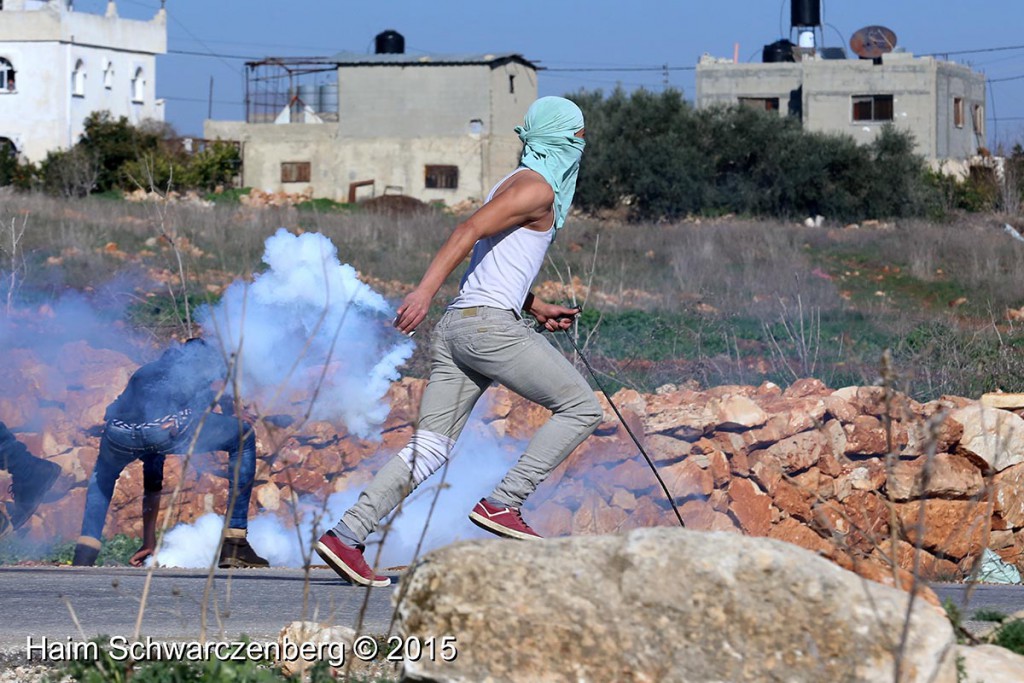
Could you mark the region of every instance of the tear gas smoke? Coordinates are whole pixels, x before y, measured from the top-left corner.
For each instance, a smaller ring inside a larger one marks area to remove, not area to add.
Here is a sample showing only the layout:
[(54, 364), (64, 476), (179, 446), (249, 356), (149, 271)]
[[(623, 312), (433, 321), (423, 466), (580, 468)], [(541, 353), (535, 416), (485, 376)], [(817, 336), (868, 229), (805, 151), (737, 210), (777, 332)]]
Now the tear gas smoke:
[(399, 378), (397, 368), (411, 356), (415, 345), (399, 336), (389, 325), (395, 312), (382, 296), (357, 279), (354, 267), (339, 262), (337, 248), (324, 236), (314, 232), (295, 236), (282, 228), (266, 240), (263, 261), (269, 267), (249, 284), (239, 281), (230, 286), (218, 304), (196, 312), (206, 337), (219, 343), (228, 355), (235, 356), (242, 401), (256, 400), (262, 413), (311, 411), (312, 420), (342, 421), (352, 433), (364, 438), (373, 437), (389, 412), (383, 398), (391, 382)]
[[(498, 442), (478, 419), (473, 418), (454, 449), (442, 490), (438, 493), (443, 470), (439, 470), (406, 500), (387, 533), (383, 547), (374, 544), (383, 535), (379, 533), (370, 537), (366, 554), (368, 561), (383, 567), (405, 565), (411, 562), (435, 495), (437, 500), (420, 552), (424, 553), (455, 541), (492, 536), (474, 526), (466, 517), (477, 500), (490, 492), (522, 451), (523, 444), (510, 440)], [(252, 547), (274, 566), (302, 567), (304, 550), (308, 556), (311, 542), (333, 525), (356, 500), (361, 486), (330, 495), (326, 502), (305, 499), (299, 503), (300, 522), (297, 529), (277, 515), (267, 513), (250, 520), (248, 535)], [(190, 525), (180, 525), (168, 533), (159, 555), (159, 565), (192, 568), (207, 568), (212, 562), (224, 518), (210, 513)], [(320, 558), (313, 553), (312, 561), (320, 564)]]

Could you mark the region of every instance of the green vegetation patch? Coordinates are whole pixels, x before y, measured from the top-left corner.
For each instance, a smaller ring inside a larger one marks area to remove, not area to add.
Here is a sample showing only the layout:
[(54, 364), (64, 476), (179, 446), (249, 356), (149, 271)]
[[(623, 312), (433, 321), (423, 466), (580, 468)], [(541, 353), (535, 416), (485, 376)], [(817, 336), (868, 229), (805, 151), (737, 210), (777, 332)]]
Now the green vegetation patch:
[[(70, 565), (74, 554), (76, 541), (64, 541), (54, 544), (42, 544), (29, 542), (13, 535), (0, 541), (0, 565), (12, 565), (30, 562), (36, 563)], [(141, 547), (141, 539), (121, 534), (103, 540), (97, 561), (98, 565), (126, 566), (131, 556)]]
[(1018, 654), (1024, 655), (1024, 620), (1015, 620), (1001, 626), (996, 633), (992, 642), (997, 645), (1010, 650)]
[(357, 205), (340, 202), (327, 198), (316, 198), (298, 203), (294, 206), (298, 211), (309, 212), (319, 212), (323, 213), (352, 211), (357, 209)]
[(150, 329), (165, 329), (179, 327), (190, 317), (194, 322), (197, 309), (205, 305), (213, 306), (220, 301), (220, 294), (202, 290), (189, 292), (187, 298), (188, 310), (186, 310), (186, 298), (169, 294), (153, 294), (144, 299), (135, 301), (127, 307), (125, 316), (133, 325)]
[(204, 199), (220, 204), (231, 205), (237, 205), (241, 203), (241, 197), (250, 195), (252, 187), (244, 187), (242, 188), (228, 188), (219, 193), (215, 192), (210, 192), (205, 195)]

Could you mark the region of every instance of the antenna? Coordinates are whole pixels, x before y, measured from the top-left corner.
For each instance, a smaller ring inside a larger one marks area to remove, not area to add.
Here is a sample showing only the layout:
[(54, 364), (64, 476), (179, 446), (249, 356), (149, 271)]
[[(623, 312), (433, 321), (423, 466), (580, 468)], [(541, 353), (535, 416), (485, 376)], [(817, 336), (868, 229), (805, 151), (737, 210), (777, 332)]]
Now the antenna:
[(872, 25), (862, 28), (854, 33), (850, 40), (850, 46), (853, 52), (863, 59), (878, 59), (884, 54), (891, 53), (897, 44), (897, 35), (890, 29), (883, 26)]

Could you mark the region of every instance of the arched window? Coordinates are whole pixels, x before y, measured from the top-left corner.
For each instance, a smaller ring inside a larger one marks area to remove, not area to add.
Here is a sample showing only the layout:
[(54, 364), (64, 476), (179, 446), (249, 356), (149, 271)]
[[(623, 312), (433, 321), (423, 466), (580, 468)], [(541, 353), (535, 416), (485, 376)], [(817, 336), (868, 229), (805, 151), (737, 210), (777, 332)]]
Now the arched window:
[(0, 57), (0, 93), (14, 92), (16, 90), (15, 81), (15, 71), (11, 62), (7, 58)]
[(136, 69), (131, 85), (132, 101), (138, 103), (144, 102), (145, 96), (145, 88), (146, 84), (143, 69), (140, 67)]
[(103, 82), (105, 90), (111, 90), (114, 82), (114, 66), (108, 59), (105, 63), (103, 75)]
[(76, 97), (84, 97), (85, 93), (85, 86), (86, 74), (84, 62), (80, 59), (76, 63), (71, 77), (72, 87), (72, 95)]

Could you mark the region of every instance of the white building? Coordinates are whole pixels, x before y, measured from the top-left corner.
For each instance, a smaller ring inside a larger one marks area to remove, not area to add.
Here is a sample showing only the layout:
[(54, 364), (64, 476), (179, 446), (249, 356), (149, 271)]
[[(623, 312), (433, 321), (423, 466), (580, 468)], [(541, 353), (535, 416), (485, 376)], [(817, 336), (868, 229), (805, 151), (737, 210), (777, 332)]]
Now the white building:
[(115, 117), (126, 116), (133, 124), (149, 119), (164, 120), (164, 105), (155, 96), (156, 55), (167, 53), (166, 11), (161, 8), (150, 22), (119, 18), (114, 0), (109, 0), (104, 16), (73, 11), (73, 0), (0, 0), (0, 142), (8, 140), (25, 159), (35, 162), (44, 158), (49, 151), (73, 146), (82, 134), (84, 120), (91, 112), (107, 110)]
[(377, 51), (373, 54), (342, 53), (322, 58), (269, 59), (248, 64), (247, 121), (206, 121), (205, 138), (239, 141), (243, 156), (242, 184), (272, 192), (311, 191), (314, 196), (346, 201), (384, 194), (403, 194), (428, 202), (457, 203), (467, 199), (482, 199), (497, 180), (516, 167), (522, 146), (514, 130), (537, 95), (537, 67), (517, 53), (460, 55), (450, 54), (411, 55), (404, 53), (404, 38), (390, 30), (377, 36)]

